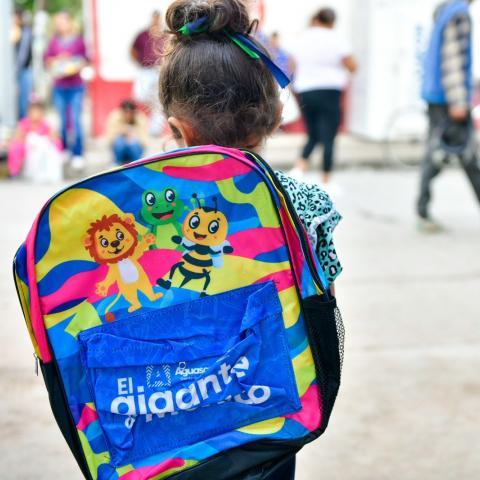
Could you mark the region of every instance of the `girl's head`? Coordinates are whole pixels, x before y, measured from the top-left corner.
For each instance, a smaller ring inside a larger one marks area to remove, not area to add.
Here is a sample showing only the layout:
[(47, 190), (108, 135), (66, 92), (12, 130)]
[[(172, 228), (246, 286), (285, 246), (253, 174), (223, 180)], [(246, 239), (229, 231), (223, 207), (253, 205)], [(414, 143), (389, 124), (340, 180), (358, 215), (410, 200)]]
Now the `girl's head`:
[(313, 16), (312, 21), (313, 25), (321, 26), (329, 28), (333, 28), (335, 24), (336, 20), (336, 15), (335, 11), (331, 8), (322, 8)]
[[(272, 74), (262, 61), (251, 58), (224, 33), (252, 34), (256, 23), (250, 21), (246, 6), (241, 0), (177, 0), (172, 3), (166, 14), (166, 24), (172, 37), (162, 67), (160, 78), (160, 100), (176, 137), (183, 145), (215, 144), (224, 146), (254, 148), (276, 129), (281, 117), (281, 105), (279, 101), (277, 84)], [(202, 17), (208, 17), (202, 33), (186, 36), (179, 32), (183, 26)], [(258, 47), (265, 51), (257, 42)]]
[(63, 36), (69, 36), (73, 34), (75, 30), (75, 26), (74, 21), (70, 13), (66, 11), (61, 11), (55, 15), (55, 30), (58, 35)]
[(43, 102), (39, 100), (35, 99), (30, 101), (27, 112), (27, 116), (31, 122), (36, 123), (42, 121), (45, 115), (45, 106)]
[(129, 99), (124, 99), (120, 105), (120, 109), (123, 121), (128, 124), (134, 124), (135, 122), (137, 111), (137, 105), (133, 100)]

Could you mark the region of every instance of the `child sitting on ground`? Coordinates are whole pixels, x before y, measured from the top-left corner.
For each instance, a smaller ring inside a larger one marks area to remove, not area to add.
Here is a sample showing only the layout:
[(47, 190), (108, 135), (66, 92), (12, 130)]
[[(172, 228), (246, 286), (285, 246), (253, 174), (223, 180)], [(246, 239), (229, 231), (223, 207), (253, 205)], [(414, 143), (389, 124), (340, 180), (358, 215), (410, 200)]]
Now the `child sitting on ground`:
[(122, 101), (119, 107), (111, 112), (108, 117), (105, 136), (108, 143), (113, 152), (115, 163), (121, 165), (141, 158), (148, 141), (148, 122), (145, 114), (138, 110), (137, 105), (131, 100), (127, 99)]
[(29, 105), (26, 117), (21, 120), (18, 124), (15, 136), (9, 145), (8, 158), (8, 169), (10, 177), (18, 177), (21, 173), (24, 178), (37, 182), (49, 182), (56, 183), (63, 179), (62, 150), (61, 142), (54, 134), (45, 117), (45, 108), (42, 102), (34, 99)]
[[(160, 99), (169, 124), (180, 147), (210, 144), (254, 150), (259, 150), (267, 137), (275, 131), (281, 121), (282, 109), (275, 79), (281, 76), (278, 68), (271, 62), (265, 49), (251, 36), (255, 23), (251, 23), (245, 5), (239, 0), (177, 0), (171, 4), (166, 14), (166, 21), (171, 37), (160, 75)], [(290, 197), (299, 216), (304, 223), (328, 280), (333, 283), (341, 270), (332, 241), (332, 232), (340, 218), (328, 196), (317, 186), (300, 183), (277, 171), (278, 177)], [(260, 466), (244, 478), (250, 479), (290, 479), (294, 477), (295, 456), (281, 459), (276, 465)], [(259, 50), (263, 55), (251, 53)]]

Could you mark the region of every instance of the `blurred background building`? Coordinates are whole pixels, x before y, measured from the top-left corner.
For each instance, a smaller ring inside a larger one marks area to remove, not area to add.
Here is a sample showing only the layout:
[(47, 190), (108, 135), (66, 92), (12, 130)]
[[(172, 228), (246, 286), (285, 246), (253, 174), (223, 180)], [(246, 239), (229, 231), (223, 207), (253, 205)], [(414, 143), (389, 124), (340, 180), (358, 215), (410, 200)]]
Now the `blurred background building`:
[[(350, 89), (347, 101), (346, 128), (353, 133), (377, 140), (393, 135), (414, 135), (424, 127), (423, 107), (419, 97), (420, 65), (432, 19), (432, 13), (439, 0), (404, 0), (400, 2), (395, 0), (335, 0), (329, 3), (338, 11), (338, 27), (350, 41), (361, 68)], [(59, 0), (26, 1), (25, 5), (36, 9), (35, 23), (37, 60), (44, 43), (43, 39), (48, 27), (42, 10), (47, 7), (51, 11), (67, 8), (75, 10), (82, 21), (91, 52), (95, 74), (90, 84), (94, 133), (100, 133), (108, 112), (117, 105), (119, 100), (130, 94), (136, 67), (130, 56), (130, 46), (135, 35), (145, 27), (153, 10), (166, 11), (169, 0), (85, 0), (81, 2), (63, 2)], [(279, 32), (282, 45), (288, 50), (288, 46), (307, 24), (312, 13), (325, 3), (314, 0), (297, 0), (294, 4), (289, 0), (252, 0), (265, 33)], [(6, 31), (12, 2), (2, 0), (2, 41), (1, 46), (2, 52), (8, 52)], [(2, 72), (10, 73), (11, 56), (1, 55)], [(472, 4), (472, 17), (480, 21), (480, 2)], [(37, 61), (36, 90), (42, 90), (42, 75)], [(480, 50), (476, 49), (476, 77), (480, 79)], [(2, 104), (2, 117), (6, 119), (7, 107)], [(475, 44), (480, 44), (480, 34), (477, 30)], [(7, 78), (2, 78), (2, 82), (12, 82)]]
[[(330, 3), (338, 11), (338, 29), (350, 40), (360, 68), (348, 92), (345, 102), (346, 112), (344, 125), (347, 131), (373, 140), (421, 136), (425, 127), (424, 107), (419, 95), (421, 71), (420, 62), (425, 49), (434, 9), (440, 0), (337, 0), (330, 2), (311, 0), (251, 0), (265, 33), (278, 32), (281, 44), (288, 52), (288, 46), (308, 23), (312, 13), (320, 7)], [(165, 11), (170, 0), (77, 0), (73, 2), (58, 0), (24, 0), (15, 3), (34, 10), (34, 67), (35, 91), (44, 97), (48, 89), (41, 58), (49, 31), (48, 17), (44, 10), (53, 12), (66, 8), (74, 12), (82, 26), (90, 49), (93, 73), (89, 86), (92, 130), (95, 136), (101, 133), (109, 112), (124, 98), (130, 96), (137, 67), (130, 57), (130, 48), (135, 35), (147, 26), (153, 10)], [(0, 0), (2, 29), (0, 44), (2, 77), (2, 92), (13, 91), (11, 69), (12, 56), (8, 41), (8, 24), (14, 4), (11, 0)], [(12, 95), (3, 95), (0, 104), (0, 118), (9, 123), (15, 116)], [(480, 2), (472, 4), (474, 23), (480, 23)], [(480, 50), (476, 50), (476, 78), (480, 78)], [(480, 34), (477, 30), (474, 44), (480, 44)]]
[[(375, 140), (381, 140), (397, 136), (414, 136), (422, 133), (425, 126), (423, 103), (420, 98), (421, 59), (426, 46), (434, 9), (440, 2), (436, 0), (404, 0), (400, 2), (395, 0), (336, 0), (330, 4), (338, 11), (338, 28), (350, 41), (361, 68), (351, 87), (346, 103), (347, 110), (345, 126), (348, 131)], [(100, 129), (106, 114), (130, 88), (129, 84), (135, 76), (135, 66), (129, 57), (129, 49), (133, 36), (144, 27), (150, 13), (155, 9), (166, 10), (169, 0), (139, 0), (132, 2), (117, 0), (85, 0), (85, 25), (93, 46), (97, 63), (97, 75), (92, 83), (93, 103), (97, 120), (96, 130)], [(279, 32), (282, 45), (288, 50), (289, 45), (308, 23), (313, 12), (326, 3), (315, 0), (298, 0), (294, 4), (288, 0), (256, 0), (256, 8), (264, 33)], [(480, 19), (480, 4), (473, 3), (472, 8), (473, 17)], [(477, 75), (480, 79), (480, 61), (476, 60)], [(480, 44), (480, 33), (477, 33), (477, 44)], [(115, 22), (112, 22), (112, 12), (115, 12)]]

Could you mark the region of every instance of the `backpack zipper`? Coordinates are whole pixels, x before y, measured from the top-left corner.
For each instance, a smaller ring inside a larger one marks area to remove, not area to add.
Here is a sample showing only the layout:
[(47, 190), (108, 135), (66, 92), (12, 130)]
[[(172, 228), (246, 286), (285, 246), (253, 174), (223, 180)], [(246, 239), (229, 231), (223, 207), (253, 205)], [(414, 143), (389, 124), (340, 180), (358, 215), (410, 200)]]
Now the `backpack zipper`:
[(306, 239), (305, 227), (299, 218), (297, 213), (289, 196), (285, 191), (283, 186), (276, 176), (274, 171), (262, 157), (247, 150), (241, 150), (246, 154), (252, 157), (261, 164), (263, 168), (267, 171), (270, 177), (270, 180), (283, 195), (287, 209), (296, 227), (297, 231), (307, 263), (317, 285), (326, 296), (329, 297), (328, 290), (324, 285), (318, 273), (316, 262), (313, 258), (313, 252), (307, 237)]

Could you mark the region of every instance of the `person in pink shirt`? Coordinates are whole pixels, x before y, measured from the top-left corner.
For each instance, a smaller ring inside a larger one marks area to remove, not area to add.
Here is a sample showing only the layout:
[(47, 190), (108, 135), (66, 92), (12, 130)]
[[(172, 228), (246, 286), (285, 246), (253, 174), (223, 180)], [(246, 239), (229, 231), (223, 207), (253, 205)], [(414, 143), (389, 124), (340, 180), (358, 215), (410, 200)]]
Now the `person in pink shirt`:
[(64, 148), (72, 154), (72, 168), (81, 170), (84, 166), (83, 152), (84, 148), (84, 138), (81, 120), (85, 86), (80, 74), (82, 68), (86, 66), (88, 62), (85, 43), (81, 35), (77, 34), (71, 14), (65, 12), (59, 12), (55, 18), (55, 33), (48, 46), (44, 56), (44, 60), (51, 73), (55, 78), (53, 90), (53, 102), (61, 117), (61, 137)]
[(130, 52), (132, 58), (137, 67), (137, 72), (132, 94), (135, 100), (146, 107), (150, 114), (150, 134), (154, 136), (162, 135), (167, 121), (159, 108), (157, 100), (158, 96), (158, 84), (159, 66), (161, 63), (166, 40), (166, 35), (161, 31), (163, 30), (161, 13), (158, 11), (154, 11), (149, 26), (135, 37)]
[(62, 146), (60, 140), (53, 132), (45, 117), (45, 107), (40, 101), (32, 101), (28, 108), (26, 117), (19, 121), (15, 137), (10, 143), (8, 153), (8, 169), (10, 177), (16, 177), (21, 174), (26, 178), (37, 181), (60, 181), (62, 177), (62, 160), (61, 156)]

